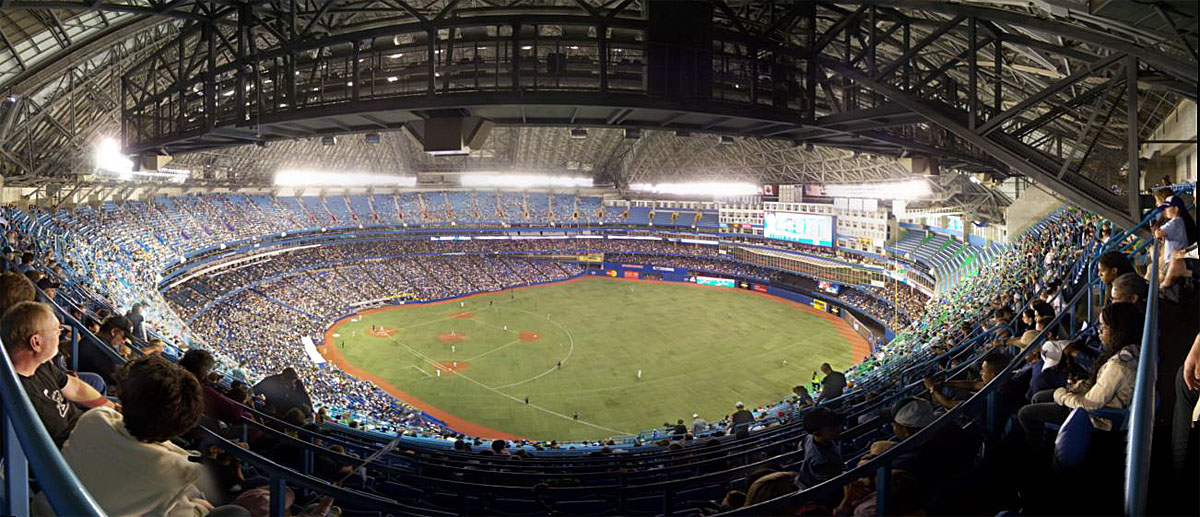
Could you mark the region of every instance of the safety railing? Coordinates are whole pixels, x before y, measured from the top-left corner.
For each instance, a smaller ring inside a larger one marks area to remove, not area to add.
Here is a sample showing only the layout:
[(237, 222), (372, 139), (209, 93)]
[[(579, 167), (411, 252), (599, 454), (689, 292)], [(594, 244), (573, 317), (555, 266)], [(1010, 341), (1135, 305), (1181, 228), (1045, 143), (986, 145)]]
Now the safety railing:
[(1127, 442), (1127, 461), (1124, 487), (1125, 497), (1125, 511), (1127, 515), (1145, 515), (1155, 408), (1155, 387), (1157, 379), (1159, 346), (1158, 325), (1159, 297), (1159, 258), (1161, 244), (1155, 239), (1151, 252), (1150, 275), (1150, 285), (1134, 394), (1130, 406), (1129, 436)]
[(0, 353), (0, 398), (2, 402), (3, 452), (3, 497), (0, 501), (0, 514), (7, 515), (26, 516), (30, 514), (30, 469), (56, 515), (85, 516), (101, 516), (106, 514), (85, 489), (65, 461), (41, 422), (19, 380), (18, 375), (7, 353)]

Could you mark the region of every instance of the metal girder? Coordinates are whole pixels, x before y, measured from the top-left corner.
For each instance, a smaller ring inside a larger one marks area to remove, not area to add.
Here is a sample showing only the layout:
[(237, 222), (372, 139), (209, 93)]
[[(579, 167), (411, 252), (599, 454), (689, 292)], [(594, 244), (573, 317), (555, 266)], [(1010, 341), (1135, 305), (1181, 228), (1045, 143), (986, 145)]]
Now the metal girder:
[(1042, 165), (1053, 160), (1045, 155), (1037, 156), (1037, 151), (1024, 146), (1015, 139), (998, 140), (981, 135), (967, 127), (957, 111), (914, 97), (889, 84), (875, 80), (858, 70), (832, 63), (825, 63), (827, 67), (852, 80), (923, 116), (931, 122), (982, 149), (1009, 167), (1038, 182), (1048, 186), (1084, 208), (1093, 211), (1126, 228), (1131, 228), (1137, 224), (1138, 218), (1132, 217), (1128, 208), (1111, 195), (1106, 199), (1098, 198), (1096, 189), (1082, 190), (1077, 183), (1065, 181), (1052, 169)]

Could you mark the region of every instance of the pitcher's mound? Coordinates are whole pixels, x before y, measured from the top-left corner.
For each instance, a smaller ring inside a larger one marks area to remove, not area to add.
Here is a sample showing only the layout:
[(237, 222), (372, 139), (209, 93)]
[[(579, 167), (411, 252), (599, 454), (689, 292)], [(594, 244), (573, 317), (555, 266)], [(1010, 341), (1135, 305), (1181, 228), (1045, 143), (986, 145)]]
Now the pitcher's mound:
[(456, 343), (464, 341), (467, 339), (467, 334), (460, 332), (453, 332), (449, 333), (443, 333), (438, 335), (438, 340), (444, 343)]
[(455, 319), (470, 319), (475, 316), (473, 312), (466, 311), (468, 312), (459, 312), (451, 315), (450, 318)]
[(519, 335), (519, 339), (524, 342), (531, 342), (539, 340), (542, 336), (542, 334), (529, 331), (522, 331)]
[(379, 327), (373, 328), (367, 332), (370, 336), (382, 338), (391, 337), (397, 334), (398, 330), (392, 327), (388, 327)]
[(452, 361), (438, 362), (436, 368), (446, 373), (461, 373), (470, 369), (470, 363), (465, 361), (460, 361), (454, 362)]

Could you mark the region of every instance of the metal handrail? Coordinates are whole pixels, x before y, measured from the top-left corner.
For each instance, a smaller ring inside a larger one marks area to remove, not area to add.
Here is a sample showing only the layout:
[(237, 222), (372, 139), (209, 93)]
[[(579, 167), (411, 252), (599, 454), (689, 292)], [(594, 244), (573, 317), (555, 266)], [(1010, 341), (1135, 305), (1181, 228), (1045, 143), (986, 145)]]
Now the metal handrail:
[(1125, 495), (1125, 510), (1127, 515), (1145, 515), (1155, 408), (1155, 387), (1157, 380), (1158, 358), (1158, 320), (1160, 283), (1158, 279), (1159, 271), (1159, 257), (1161, 245), (1156, 238), (1152, 249), (1150, 269), (1150, 291), (1148, 297), (1134, 393), (1130, 405), (1129, 438), (1127, 442), (1127, 461), (1124, 487)]
[(63, 458), (43, 425), (18, 378), (15, 368), (7, 353), (0, 353), (0, 399), (2, 406), (4, 457), (4, 497), (0, 506), (0, 514), (29, 516), (29, 472), (30, 468), (47, 496), (49, 504), (57, 515), (86, 516), (104, 516), (105, 512), (87, 491)]

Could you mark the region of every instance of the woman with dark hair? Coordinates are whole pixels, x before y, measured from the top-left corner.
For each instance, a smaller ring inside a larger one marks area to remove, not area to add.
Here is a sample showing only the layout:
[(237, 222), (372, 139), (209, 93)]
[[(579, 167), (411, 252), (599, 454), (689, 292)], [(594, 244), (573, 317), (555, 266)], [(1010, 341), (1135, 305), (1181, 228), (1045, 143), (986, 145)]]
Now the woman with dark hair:
[(1097, 263), (1097, 273), (1101, 280), (1106, 284), (1110, 285), (1120, 276), (1127, 273), (1137, 273), (1130, 259), (1123, 253), (1119, 251), (1110, 251), (1100, 256)]
[[(1024, 407), (1018, 412), (1018, 419), (1028, 439), (1035, 450), (1041, 449), (1046, 443), (1043, 439), (1046, 424), (1061, 424), (1075, 407), (1080, 407), (1090, 411), (1103, 408), (1124, 409), (1129, 405), (1134, 391), (1144, 316), (1136, 305), (1129, 303), (1115, 303), (1104, 307), (1101, 312), (1099, 323), (1100, 339), (1104, 347), (1099, 357), (1095, 360), (1087, 378), (1071, 383), (1066, 387), (1042, 391), (1034, 395), (1031, 404)], [(1112, 422), (1104, 418), (1092, 417), (1093, 424), (1097, 429), (1108, 430), (1112, 429)]]

